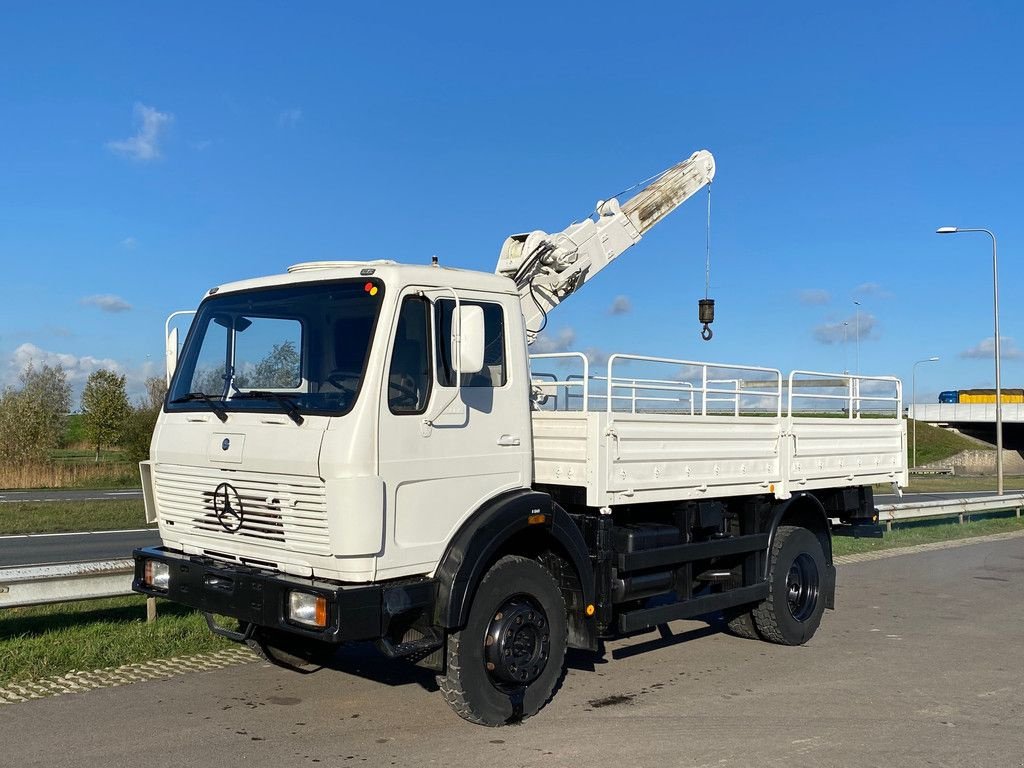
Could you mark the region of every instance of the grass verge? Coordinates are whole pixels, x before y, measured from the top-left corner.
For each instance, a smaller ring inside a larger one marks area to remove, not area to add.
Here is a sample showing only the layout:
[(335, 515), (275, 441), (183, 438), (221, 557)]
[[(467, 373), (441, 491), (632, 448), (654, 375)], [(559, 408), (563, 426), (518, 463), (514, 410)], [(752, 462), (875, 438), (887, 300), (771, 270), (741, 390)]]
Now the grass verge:
[(89, 671), (156, 659), (193, 655), (233, 647), (232, 643), (210, 632), (201, 614), (176, 604), (158, 600), (158, 620), (152, 623), (146, 624), (145, 596), (133, 596), (33, 607), (0, 610), (0, 685), (64, 674), (73, 671)]
[(931, 521), (919, 521), (903, 523), (896, 526), (881, 539), (838, 537), (833, 538), (833, 555), (855, 554), (893, 548), (908, 547), (928, 543), (967, 538), (998, 533), (1024, 530), (1024, 518), (1017, 518), (1012, 511), (959, 524), (955, 518)]
[(85, 501), (25, 502), (0, 504), (0, 535), (133, 529), (146, 526), (143, 501), (139, 499)]
[[(908, 486), (904, 488), (904, 493), (945, 492), (951, 492), (995, 491), (997, 484), (995, 476), (974, 476), (910, 475)], [(1004, 488), (1006, 492), (1013, 492), (1024, 491), (1024, 476), (1004, 476)], [(889, 494), (893, 493), (891, 484), (882, 484), (874, 486), (874, 494)]]
[(0, 489), (96, 488), (127, 487), (138, 487), (140, 483), (139, 470), (136, 464), (120, 461), (105, 461), (101, 462), (52, 460), (45, 462), (22, 464), (0, 463)]

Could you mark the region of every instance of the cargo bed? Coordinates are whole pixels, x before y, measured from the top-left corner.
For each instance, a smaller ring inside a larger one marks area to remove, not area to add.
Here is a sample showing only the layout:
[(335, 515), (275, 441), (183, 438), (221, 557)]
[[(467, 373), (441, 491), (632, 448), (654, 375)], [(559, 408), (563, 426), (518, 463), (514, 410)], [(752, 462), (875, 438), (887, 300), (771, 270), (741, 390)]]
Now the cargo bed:
[[(795, 370), (785, 378), (778, 370), (627, 355), (611, 355), (607, 376), (591, 376), (586, 358), (576, 352), (532, 357), (534, 392), (549, 398), (532, 413), (535, 484), (584, 488), (587, 507), (766, 494), (784, 499), (801, 490), (906, 482), (906, 435), (899, 379)], [(650, 366), (662, 366), (661, 375), (649, 372)], [(582, 373), (569, 373), (574, 364)]]

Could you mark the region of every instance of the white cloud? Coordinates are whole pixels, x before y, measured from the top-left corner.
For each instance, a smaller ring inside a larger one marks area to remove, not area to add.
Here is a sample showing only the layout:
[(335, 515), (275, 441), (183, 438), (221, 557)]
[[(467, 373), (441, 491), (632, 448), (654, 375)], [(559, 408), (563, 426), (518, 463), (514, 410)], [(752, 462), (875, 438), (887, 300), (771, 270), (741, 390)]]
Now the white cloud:
[(808, 305), (820, 305), (827, 304), (830, 300), (830, 294), (827, 290), (814, 288), (800, 291), (799, 298), (801, 303)]
[(887, 299), (892, 298), (893, 294), (878, 284), (873, 282), (867, 282), (859, 285), (854, 289), (854, 294), (861, 296), (870, 296), (881, 299)]
[(0, 363), (0, 385), (17, 386), (19, 375), (29, 363), (37, 367), (44, 365), (54, 366), (59, 365), (64, 369), (73, 392), (72, 403), (76, 404), (89, 375), (98, 369), (105, 369), (126, 377), (126, 389), (130, 399), (134, 401), (146, 395), (145, 380), (149, 377), (163, 374), (162, 360), (158, 363), (148, 358), (138, 365), (128, 365), (114, 359), (45, 350), (30, 343), (24, 343), (15, 349), (4, 365)]
[(575, 341), (576, 334), (573, 328), (566, 327), (559, 330), (557, 334), (553, 336), (544, 333), (540, 334), (530, 348), (530, 353), (535, 354), (557, 353), (569, 351)]
[(171, 114), (161, 112), (152, 107), (137, 102), (134, 108), (136, 121), (139, 125), (137, 133), (127, 139), (110, 141), (106, 146), (113, 152), (141, 162), (150, 161), (160, 157), (159, 143), (167, 126), (174, 118)]
[(609, 353), (599, 348), (593, 347), (589, 347), (584, 352), (587, 358), (591, 367), (597, 367), (606, 368), (609, 357)]
[(278, 117), (278, 126), (290, 128), (294, 127), (302, 120), (303, 114), (301, 110), (297, 108), (291, 108), (280, 113)]
[(129, 250), (133, 250), (137, 247), (138, 241), (133, 237), (127, 237), (121, 240), (120, 244), (124, 249)]
[(854, 344), (858, 338), (862, 341), (869, 338), (878, 338), (874, 334), (877, 321), (871, 313), (861, 312), (858, 317), (854, 316), (844, 320), (830, 321), (819, 325), (814, 328), (813, 333), (816, 340), (824, 344)]
[[(985, 338), (975, 346), (961, 352), (959, 357), (971, 359), (994, 359), (994, 336)], [(1000, 336), (1000, 359), (1019, 359), (1024, 358), (1024, 352), (1017, 347), (1012, 337)]]
[(72, 386), (84, 384), (90, 373), (101, 368), (105, 368), (118, 373), (123, 372), (123, 367), (115, 360), (108, 358), (99, 358), (91, 356), (79, 356), (69, 353), (56, 352), (42, 349), (31, 343), (24, 343), (15, 349), (8, 362), (8, 366), (3, 376), (5, 383), (12, 384), (17, 381), (18, 376), (30, 363), (38, 367), (44, 365), (54, 366), (59, 365), (63, 367)]
[(112, 294), (106, 294), (102, 295), (93, 295), (81, 298), (80, 304), (94, 306), (105, 312), (116, 313), (127, 311), (133, 309), (130, 304), (120, 297)]
[(608, 311), (609, 314), (614, 315), (620, 315), (628, 313), (632, 310), (632, 306), (631, 301), (628, 296), (620, 295), (615, 297)]

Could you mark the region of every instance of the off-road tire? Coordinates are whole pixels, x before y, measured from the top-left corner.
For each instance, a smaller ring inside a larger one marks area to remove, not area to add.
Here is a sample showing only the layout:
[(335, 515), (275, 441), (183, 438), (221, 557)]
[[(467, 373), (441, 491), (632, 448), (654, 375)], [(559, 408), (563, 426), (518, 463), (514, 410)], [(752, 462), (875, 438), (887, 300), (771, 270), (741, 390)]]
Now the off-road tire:
[(753, 639), (758, 640), (762, 639), (757, 629), (753, 615), (752, 609), (746, 609), (737, 614), (728, 613), (725, 615), (727, 631), (732, 634), (745, 639)]
[[(516, 723), (537, 713), (555, 694), (564, 679), (567, 641), (567, 619), (564, 601), (557, 582), (539, 562), (520, 556), (505, 556), (497, 561), (484, 576), (474, 596), (465, 627), (449, 635), (447, 642), (446, 672), (438, 677), (438, 685), (447, 703), (461, 717), (473, 723), (489, 726), (499, 726)], [(549, 648), (543, 669), (535, 680), (519, 688), (499, 685), (487, 670), (484, 645), (488, 630), (499, 608), (518, 597), (526, 598), (544, 612), (549, 630)]]
[[(780, 525), (775, 534), (770, 552), (769, 595), (752, 612), (756, 629), (765, 640), (782, 645), (802, 645), (812, 638), (819, 626), (825, 607), (823, 586), (826, 572), (825, 559), (821, 544), (816, 535), (806, 528)], [(806, 570), (813, 571), (814, 583), (796, 616), (790, 602), (792, 582), (790, 569), (801, 566)]]

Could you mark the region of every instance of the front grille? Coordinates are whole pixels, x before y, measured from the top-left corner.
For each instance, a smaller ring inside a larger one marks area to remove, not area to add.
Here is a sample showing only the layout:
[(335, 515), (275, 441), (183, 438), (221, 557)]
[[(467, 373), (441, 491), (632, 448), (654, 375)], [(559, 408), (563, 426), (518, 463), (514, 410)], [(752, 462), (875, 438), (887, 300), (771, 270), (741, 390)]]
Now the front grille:
[[(329, 555), (331, 551), (327, 521), (325, 484), (319, 478), (276, 475), (181, 466), (156, 465), (153, 473), (154, 489), (157, 506), (164, 521), (173, 525), (176, 531), (281, 550), (318, 555)], [(214, 492), (221, 483), (228, 483), (236, 490), (242, 506), (242, 521), (238, 530), (228, 532), (218, 519), (214, 505)]]

